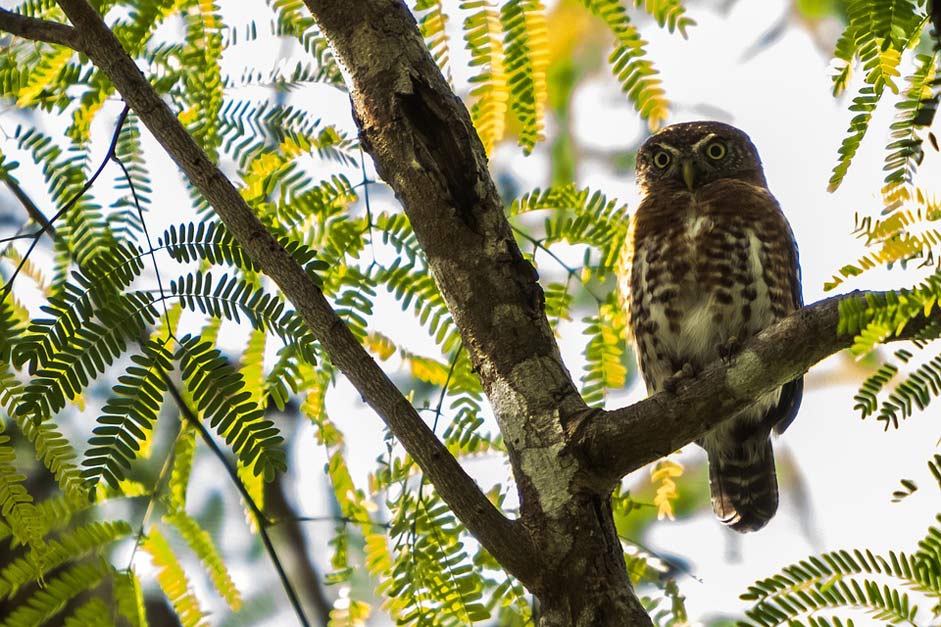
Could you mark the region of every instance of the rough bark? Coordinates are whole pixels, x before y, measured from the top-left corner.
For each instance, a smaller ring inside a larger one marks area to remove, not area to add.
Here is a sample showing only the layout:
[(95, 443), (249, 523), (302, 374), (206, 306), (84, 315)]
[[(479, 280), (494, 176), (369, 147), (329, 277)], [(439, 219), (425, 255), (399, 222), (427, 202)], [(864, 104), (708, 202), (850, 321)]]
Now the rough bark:
[(78, 36), (74, 29), (68, 26), (54, 22), (24, 16), (5, 9), (0, 8), (0, 29), (14, 35), (27, 39), (66, 46), (75, 50), (80, 50), (80, 44)]
[(520, 491), (521, 519), (511, 522), (493, 507), (338, 318), (318, 288), (263, 227), (232, 185), (203, 153), (154, 91), (86, 0), (58, 0), (74, 26), (74, 32), (11, 20), (0, 12), (0, 28), (21, 34), (32, 32), (85, 51), (211, 204), (242, 247), (283, 290), (335, 363), (394, 432), (456, 514), (496, 559), (540, 598), (544, 627), (650, 625), (630, 587), (608, 501), (611, 488), (627, 473), (698, 438), (723, 418), (764, 392), (806, 371), (814, 363), (849, 344), (850, 338), (837, 335), (838, 304), (846, 295), (811, 305), (752, 339), (730, 363), (717, 363), (672, 395), (661, 394), (633, 406), (608, 412), (587, 408), (564, 365), (545, 315), (536, 273), (519, 252), (487, 168), (487, 158), (462, 104), (450, 90), (425, 47), (412, 16), (401, 0), (305, 0), (348, 72), (353, 107), (364, 144), (382, 176), (402, 202), (497, 415)]

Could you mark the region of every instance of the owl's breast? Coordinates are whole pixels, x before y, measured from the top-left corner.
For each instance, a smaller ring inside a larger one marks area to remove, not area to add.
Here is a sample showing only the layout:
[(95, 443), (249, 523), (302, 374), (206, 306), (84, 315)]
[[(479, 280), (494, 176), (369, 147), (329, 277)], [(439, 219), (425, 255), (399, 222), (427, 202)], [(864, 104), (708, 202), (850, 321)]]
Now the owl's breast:
[(753, 334), (769, 322), (769, 292), (762, 260), (762, 242), (742, 217), (736, 217), (729, 212), (717, 212), (690, 194), (678, 194), (671, 208), (669, 220), (660, 219), (653, 224), (638, 224), (635, 232), (630, 301), (632, 322), (648, 384), (654, 389), (686, 362), (701, 367), (718, 358), (718, 350), (733, 337), (742, 340)]
[(714, 224), (713, 218), (709, 215), (697, 214), (695, 211), (696, 203), (691, 203), (692, 209), (688, 211), (685, 218), (686, 226), (684, 230), (685, 236), (694, 248), (699, 241), (706, 238), (711, 231)]

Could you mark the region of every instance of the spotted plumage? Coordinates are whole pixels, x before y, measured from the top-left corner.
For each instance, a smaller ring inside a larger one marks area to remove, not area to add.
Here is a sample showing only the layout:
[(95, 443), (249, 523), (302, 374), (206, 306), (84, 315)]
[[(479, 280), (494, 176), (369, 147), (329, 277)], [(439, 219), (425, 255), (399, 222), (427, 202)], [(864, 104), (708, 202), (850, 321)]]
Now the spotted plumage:
[[(642, 372), (650, 394), (671, 388), (674, 382), (735, 351), (743, 341), (802, 305), (797, 249), (787, 221), (767, 186), (757, 151), (744, 132), (719, 122), (693, 122), (669, 126), (647, 140), (637, 154), (637, 180), (645, 194), (635, 213), (628, 242), (631, 267), (626, 288), (633, 334)], [(777, 510), (778, 496), (770, 432), (782, 432), (796, 415), (802, 392), (802, 379), (798, 379), (766, 395), (728, 419), (697, 441), (708, 453), (713, 508), (720, 521), (739, 531), (753, 531), (765, 525)]]

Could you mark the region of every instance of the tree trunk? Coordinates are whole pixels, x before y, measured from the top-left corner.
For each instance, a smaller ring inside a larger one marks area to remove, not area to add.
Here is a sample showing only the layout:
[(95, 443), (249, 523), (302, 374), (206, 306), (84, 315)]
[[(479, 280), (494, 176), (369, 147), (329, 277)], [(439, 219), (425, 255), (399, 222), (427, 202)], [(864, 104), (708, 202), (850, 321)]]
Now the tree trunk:
[(571, 515), (543, 529), (544, 546), (549, 547), (543, 589), (537, 592), (540, 603), (540, 627), (637, 627), (650, 625), (651, 621), (632, 590), (625, 567), (623, 549), (615, 527), (609, 498), (585, 496), (572, 503)]

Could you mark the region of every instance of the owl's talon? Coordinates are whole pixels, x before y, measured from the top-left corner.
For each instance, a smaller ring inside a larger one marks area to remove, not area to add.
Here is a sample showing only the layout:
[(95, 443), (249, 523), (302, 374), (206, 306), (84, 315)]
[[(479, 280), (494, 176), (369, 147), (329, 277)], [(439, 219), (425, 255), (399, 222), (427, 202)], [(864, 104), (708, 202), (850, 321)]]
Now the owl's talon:
[(670, 394), (675, 394), (680, 383), (689, 379), (695, 378), (696, 374), (695, 370), (692, 364), (686, 361), (681, 368), (664, 382), (663, 389)]
[(736, 336), (731, 336), (723, 343), (718, 346), (717, 349), (719, 356), (726, 365), (730, 364), (732, 359), (739, 351), (741, 347), (741, 343)]

